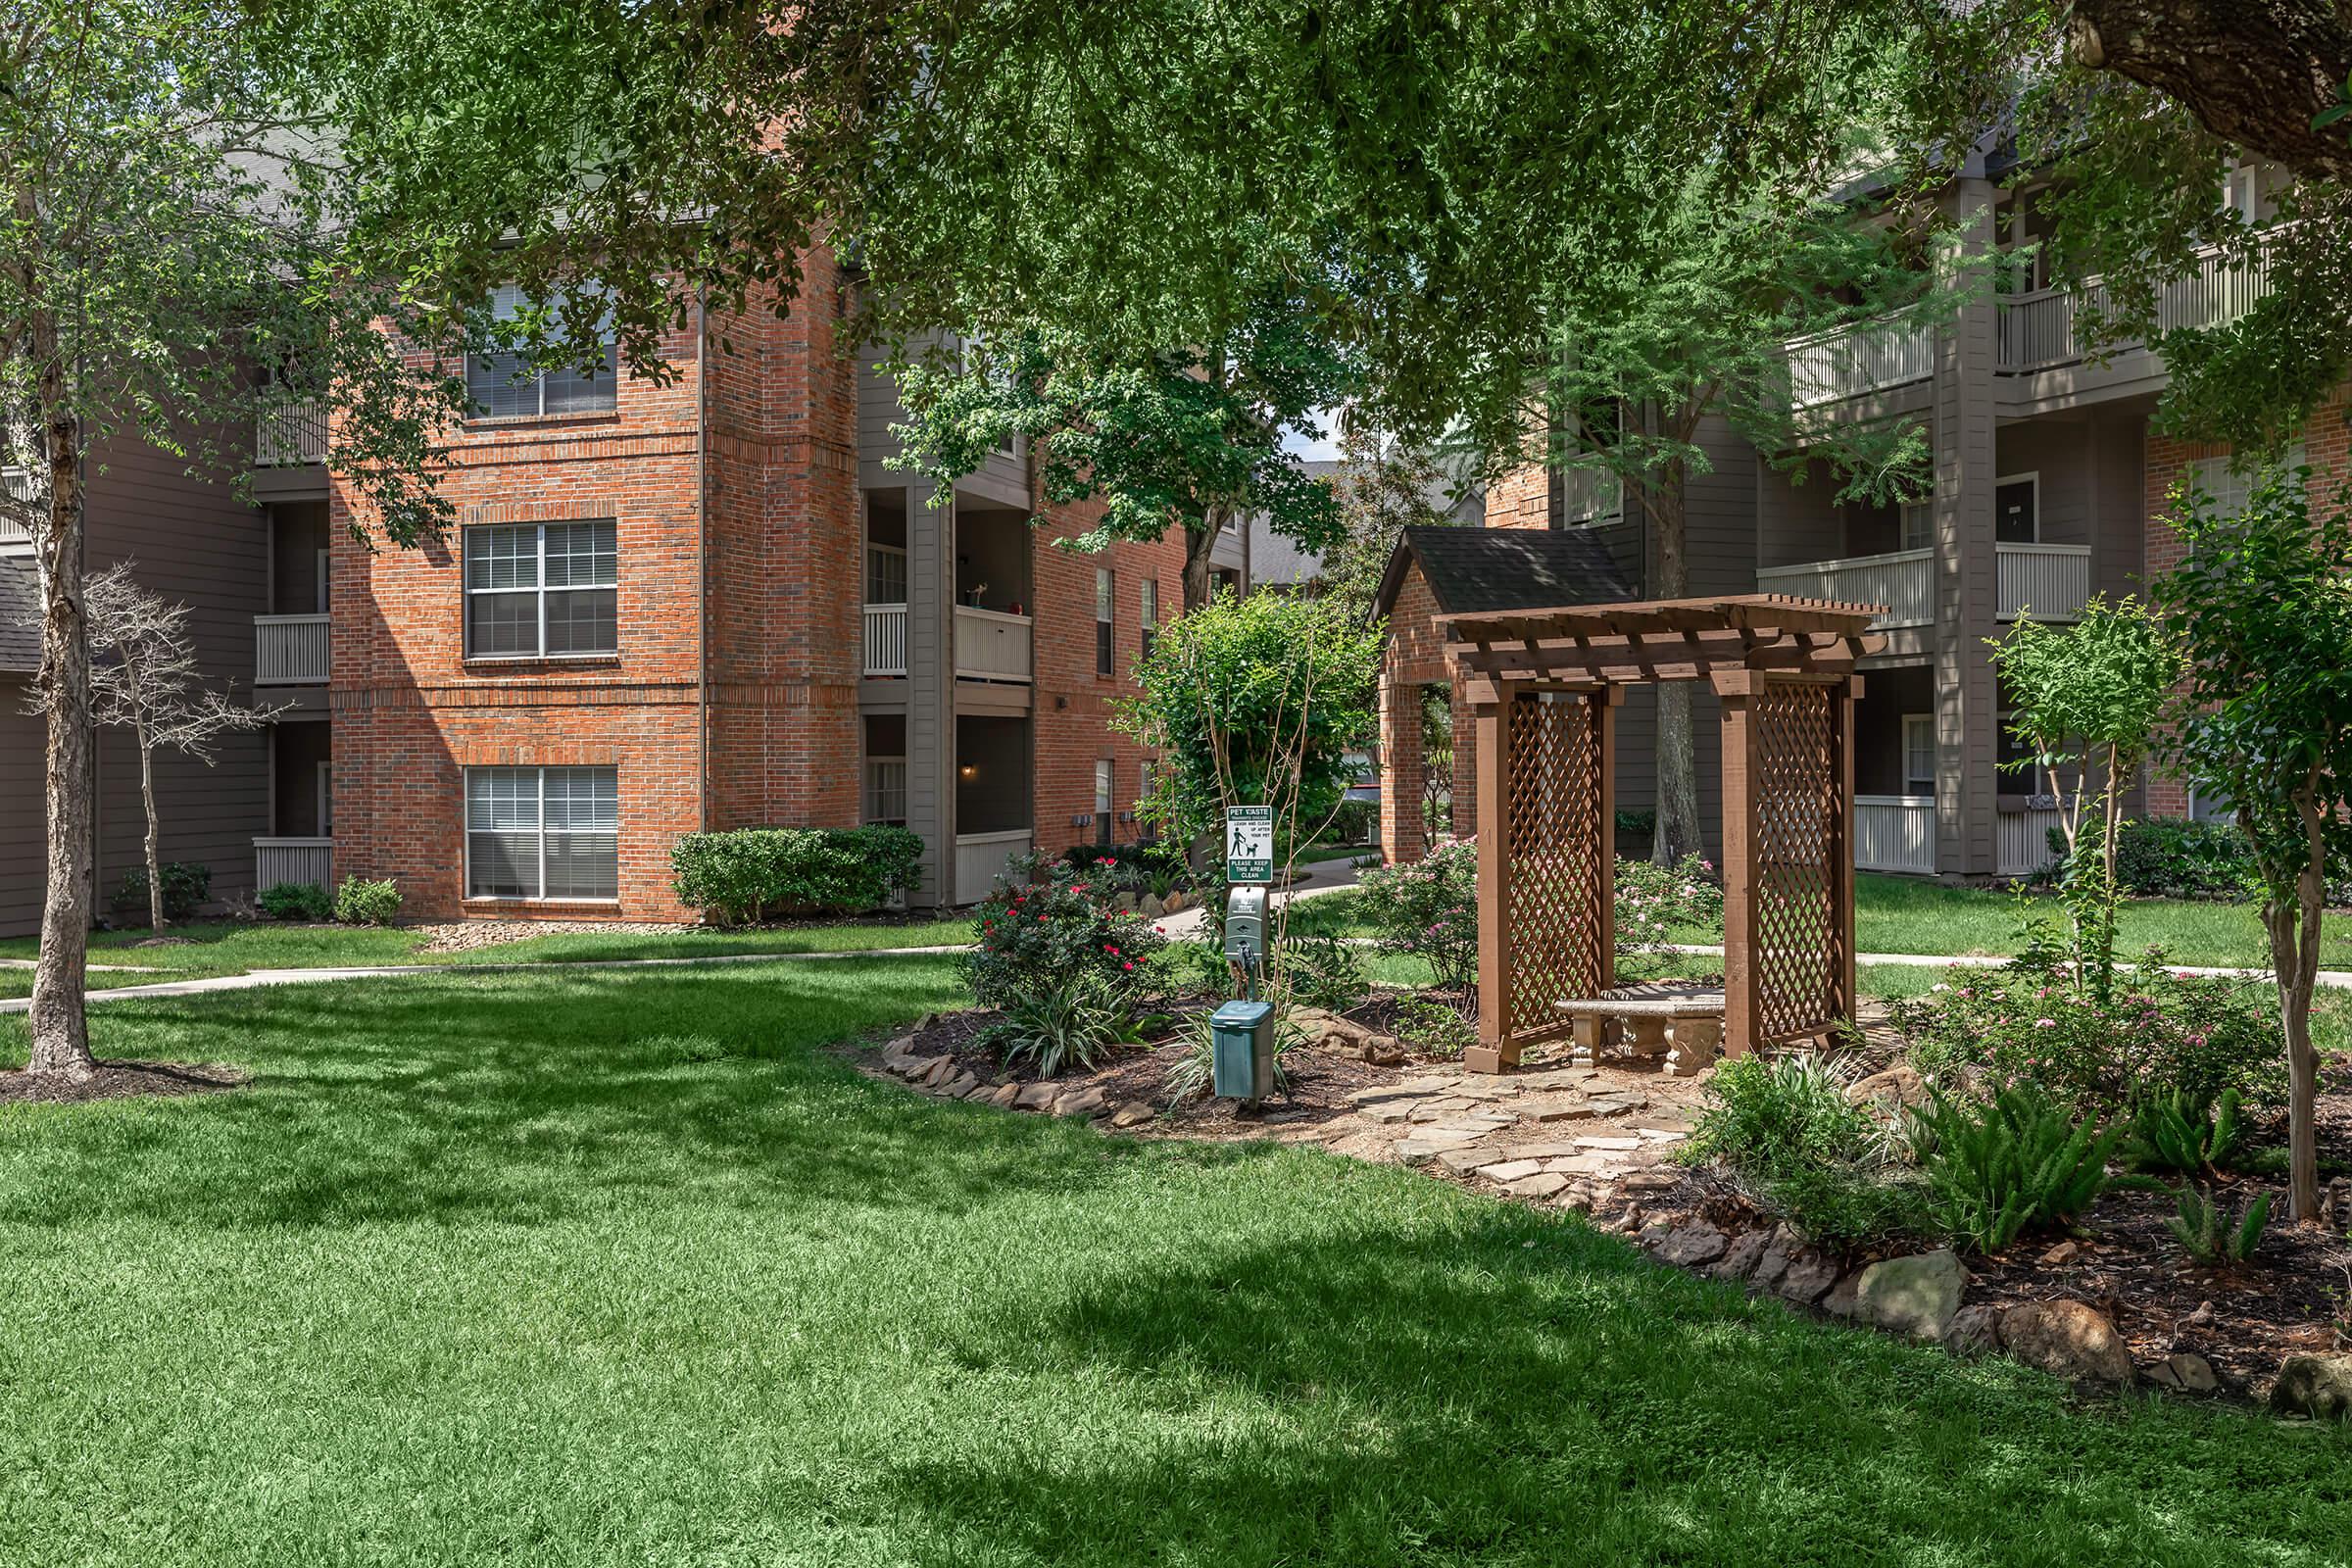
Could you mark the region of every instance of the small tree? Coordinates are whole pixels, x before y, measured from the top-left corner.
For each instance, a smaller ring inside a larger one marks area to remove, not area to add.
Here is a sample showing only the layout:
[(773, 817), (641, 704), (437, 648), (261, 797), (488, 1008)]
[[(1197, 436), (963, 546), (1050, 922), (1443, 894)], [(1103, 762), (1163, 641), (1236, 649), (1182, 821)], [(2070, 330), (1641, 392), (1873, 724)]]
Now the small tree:
[(2181, 647), (2187, 669), (2165, 755), (2198, 789), (2229, 801), (2250, 842), (2262, 889), (2261, 911), (2276, 970), (2289, 1076), (2289, 1214), (2299, 1222), (2316, 1217), (2319, 1198), (2315, 1113), (2318, 1066), (2309, 1020), (2319, 962), (2328, 860), (2352, 846), (2344, 795), (2352, 783), (2352, 521), (2345, 515), (2352, 489), (2339, 488), (2328, 507), (2316, 512), (2305, 492), (2308, 467), (2263, 479), (2240, 514), (2223, 517), (2201, 491), (2176, 492), (2173, 520), (2189, 549), (2182, 563), (2151, 585), (2167, 629)]
[(2095, 595), (2073, 625), (2060, 628), (2021, 619), (2005, 639), (1988, 640), (1993, 660), (2015, 702), (2011, 728), (2034, 753), (2013, 767), (2042, 766), (2050, 772), (2061, 802), (2060, 826), (2067, 848), (2064, 889), (2072, 922), (2076, 982), (2104, 1000), (2112, 990), (2118, 887), (2116, 859), (2124, 794), (2150, 752), (2163, 711), (2180, 675), (2181, 658), (2160, 623), (2134, 599), (2112, 604)]
[(141, 796), (146, 825), (144, 852), (151, 927), (160, 933), (166, 922), (160, 845), (162, 823), (154, 786), (154, 760), (158, 752), (175, 752), (212, 764), (218, 742), (222, 735), (259, 728), (284, 708), (258, 709), (238, 705), (222, 693), (203, 686), (188, 629), (188, 609), (137, 584), (134, 564), (127, 561), (90, 576), (83, 599), (92, 656), (90, 676), (93, 719), (98, 725), (130, 729), (139, 753)]
[[(1122, 704), (1116, 726), (1160, 754), (1153, 796), (1139, 805), (1139, 814), (1182, 846), (1196, 843), (1218, 830), (1230, 806), (1262, 805), (1273, 808), (1275, 859), (1288, 878), (1298, 849), (1334, 821), (1354, 769), (1347, 753), (1365, 744), (1373, 729), (1380, 634), (1337, 600), (1271, 595), (1241, 598), (1228, 592), (1169, 624), (1136, 668), (1143, 694)], [(1209, 879), (1212, 915), (1222, 918), (1222, 864)], [(1270, 936), (1278, 966), (1286, 915), (1278, 908)]]

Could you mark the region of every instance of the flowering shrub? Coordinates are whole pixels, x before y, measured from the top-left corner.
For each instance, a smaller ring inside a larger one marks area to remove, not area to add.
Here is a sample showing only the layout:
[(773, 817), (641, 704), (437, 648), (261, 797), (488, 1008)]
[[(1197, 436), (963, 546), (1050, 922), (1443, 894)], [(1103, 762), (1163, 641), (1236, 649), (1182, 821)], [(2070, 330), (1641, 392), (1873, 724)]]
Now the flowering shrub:
[(1114, 903), (1120, 890), (1106, 873), (1117, 865), (1106, 858), (1084, 869), (1026, 856), (1011, 862), (1007, 878), (977, 908), (974, 931), (977, 948), (965, 960), (976, 999), (983, 1004), (997, 1004), (1076, 985), (1081, 974), (1098, 974), (1118, 997), (1129, 1000), (1142, 992), (1152, 957), (1166, 942), (1144, 917), (1121, 911)]
[(1924, 997), (1890, 1003), (1889, 1017), (1908, 1039), (1913, 1064), (1929, 1074), (1967, 1073), (1992, 1094), (2021, 1084), (2043, 1089), (2083, 1110), (2119, 1107), (2150, 1089), (2174, 1090), (2207, 1101), (2234, 1089), (2251, 1104), (2275, 1104), (2284, 1091), (2279, 1038), (2264, 1001), (2253, 988), (2233, 980), (2195, 977), (2166, 966), (2157, 952), (2121, 974), (2111, 1002), (2078, 989), (2070, 972), (2039, 948), (1996, 970), (1951, 968)]
[(1657, 954), (1673, 941), (1721, 941), (1724, 916), (1723, 893), (1712, 862), (1692, 853), (1669, 867), (1648, 861), (1619, 858), (1616, 864), (1614, 897), (1616, 949), (1620, 956), (1636, 954)]
[(1361, 911), (1380, 933), (1380, 945), (1387, 952), (1421, 957), (1431, 964), (1438, 987), (1464, 992), (1475, 982), (1477, 963), (1477, 853), (1474, 839), (1460, 839), (1437, 846), (1417, 861), (1364, 871), (1359, 878)]

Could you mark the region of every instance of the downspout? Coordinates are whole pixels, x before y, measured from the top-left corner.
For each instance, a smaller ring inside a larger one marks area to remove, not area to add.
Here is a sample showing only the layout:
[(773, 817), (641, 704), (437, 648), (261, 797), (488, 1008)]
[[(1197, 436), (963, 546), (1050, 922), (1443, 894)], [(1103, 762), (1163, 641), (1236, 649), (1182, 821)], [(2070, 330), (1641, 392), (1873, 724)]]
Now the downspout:
[(710, 442), (709, 394), (710, 390), (709, 342), (706, 289), (699, 282), (696, 289), (697, 371), (696, 489), (698, 599), (698, 827), (710, 831), (710, 584), (708, 554), (708, 454)]

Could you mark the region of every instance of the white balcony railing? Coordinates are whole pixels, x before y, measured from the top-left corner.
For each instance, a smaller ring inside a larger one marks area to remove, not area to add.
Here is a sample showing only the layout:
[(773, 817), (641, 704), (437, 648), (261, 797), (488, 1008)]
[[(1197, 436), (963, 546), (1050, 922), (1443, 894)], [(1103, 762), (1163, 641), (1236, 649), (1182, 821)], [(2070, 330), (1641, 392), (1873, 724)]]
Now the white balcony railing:
[(1877, 628), (1926, 626), (1935, 621), (1934, 550), (1917, 549), (1868, 557), (1841, 559), (1758, 570), (1758, 591), (1851, 604), (1886, 606), (1886, 612), (1872, 623)]
[(331, 636), (327, 614), (255, 615), (255, 682), (262, 685), (318, 684), (329, 680)]
[(2002, 620), (2065, 621), (2077, 618), (2091, 593), (2091, 550), (2089, 546), (2000, 543), (1996, 545), (1997, 616)]
[[(1997, 366), (2004, 372), (2027, 372), (2076, 363), (2083, 357), (2074, 329), (2079, 294), (2070, 290), (2044, 290), (2008, 297), (2000, 302)], [(2258, 269), (2229, 267), (2214, 251), (2202, 253), (2195, 270), (2166, 286), (2157, 302), (2156, 320), (2163, 331), (2217, 325), (2241, 316), (2268, 292), (2267, 275)], [(2095, 282), (2086, 292), (2095, 308), (2103, 305), (2103, 293)], [(2133, 345), (2124, 342), (2113, 345), (2120, 350)]]
[(907, 607), (903, 604), (866, 604), (863, 614), (863, 673), (868, 676), (905, 676), (908, 673), (907, 655)]
[(973, 904), (989, 895), (1012, 856), (1028, 854), (1032, 841), (1032, 828), (1026, 827), (1008, 830), (957, 835), (956, 842), (956, 874), (955, 901), (959, 904)]
[(1858, 869), (1900, 873), (1933, 874), (1936, 870), (1936, 803), (1932, 797), (1855, 796), (1854, 864)]
[(331, 839), (323, 837), (258, 837), (253, 840), (256, 858), (256, 892), (284, 883), (313, 884), (324, 889), (332, 889)]
[(2060, 825), (2059, 810), (2037, 808), (2016, 812), (2003, 811), (1996, 816), (1996, 872), (2002, 876), (2026, 876), (2044, 867), (2059, 858), (2049, 845), (2049, 832)]
[(1935, 335), (1932, 327), (1866, 324), (1854, 328), (1796, 341), (1788, 345), (1792, 404), (1800, 410), (1931, 378), (1935, 364)]
[(1027, 683), (1032, 679), (1032, 625), (1030, 617), (959, 606), (955, 611), (955, 668), (957, 678)]
[(323, 411), (316, 404), (304, 403), (264, 414), (257, 422), (255, 456), (256, 466), (270, 467), (323, 463), (327, 453), (327, 423)]

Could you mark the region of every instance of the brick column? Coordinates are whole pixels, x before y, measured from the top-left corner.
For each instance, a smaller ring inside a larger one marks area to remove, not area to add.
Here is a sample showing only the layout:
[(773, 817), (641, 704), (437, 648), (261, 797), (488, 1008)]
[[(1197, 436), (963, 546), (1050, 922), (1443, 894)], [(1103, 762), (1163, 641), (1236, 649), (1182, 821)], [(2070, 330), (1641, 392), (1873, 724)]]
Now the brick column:
[(1419, 709), (1419, 687), (1393, 677), (1384, 679), (1381, 694), (1381, 804), (1380, 842), (1388, 864), (1396, 865), (1419, 859), (1427, 848), (1421, 808), (1425, 779)]

